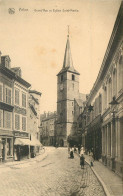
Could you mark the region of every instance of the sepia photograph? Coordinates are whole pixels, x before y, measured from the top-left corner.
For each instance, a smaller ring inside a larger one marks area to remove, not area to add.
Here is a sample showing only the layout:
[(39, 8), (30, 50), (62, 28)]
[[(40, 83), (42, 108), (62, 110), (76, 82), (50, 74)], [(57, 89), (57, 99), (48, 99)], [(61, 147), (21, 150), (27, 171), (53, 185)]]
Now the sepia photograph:
[(0, 0), (0, 196), (123, 196), (123, 0), (15, 0)]

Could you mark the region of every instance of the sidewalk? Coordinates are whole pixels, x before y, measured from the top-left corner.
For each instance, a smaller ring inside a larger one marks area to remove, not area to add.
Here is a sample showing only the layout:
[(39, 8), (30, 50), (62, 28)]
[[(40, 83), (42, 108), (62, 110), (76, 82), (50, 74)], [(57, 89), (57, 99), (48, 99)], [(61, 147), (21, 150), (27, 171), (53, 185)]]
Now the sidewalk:
[[(102, 163), (98, 161), (94, 161), (94, 166), (92, 167), (91, 168), (95, 174), (102, 185), (104, 189), (107, 196), (123, 196), (123, 182), (120, 177), (105, 166)], [(85, 155), (85, 159), (88, 164), (90, 165), (90, 157), (87, 155)]]
[(47, 156), (47, 152), (45, 151), (47, 150), (43, 151), (38, 155), (34, 158), (26, 159), (18, 161), (13, 161), (0, 164), (0, 173), (6, 172), (12, 170), (10, 169), (17, 167), (15, 168), (28, 167), (31, 163), (35, 162), (40, 161), (46, 158)]

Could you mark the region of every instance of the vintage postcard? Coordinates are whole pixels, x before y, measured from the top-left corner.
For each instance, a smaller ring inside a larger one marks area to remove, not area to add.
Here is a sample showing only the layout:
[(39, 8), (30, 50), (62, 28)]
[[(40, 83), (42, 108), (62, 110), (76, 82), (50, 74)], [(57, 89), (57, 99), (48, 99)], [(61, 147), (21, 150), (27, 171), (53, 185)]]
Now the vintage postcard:
[(107, 195), (122, 196), (123, 155), (123, 107), (122, 107), (123, 95), (123, 1), (119, 0), (21, 0), (0, 0), (0, 196), (89, 196), (96, 195), (103, 196)]

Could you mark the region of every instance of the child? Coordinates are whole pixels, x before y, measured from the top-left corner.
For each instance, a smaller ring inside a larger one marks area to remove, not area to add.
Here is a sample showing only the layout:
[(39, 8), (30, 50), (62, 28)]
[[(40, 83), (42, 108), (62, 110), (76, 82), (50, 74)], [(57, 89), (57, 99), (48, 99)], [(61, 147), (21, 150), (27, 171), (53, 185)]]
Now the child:
[(73, 150), (74, 149), (70, 148), (70, 158), (74, 158), (74, 155)]
[(84, 169), (84, 163), (85, 165), (84, 161), (85, 163), (85, 158), (83, 154), (81, 154), (80, 159), (81, 170), (82, 169)]
[(91, 150), (90, 157), (90, 165), (92, 168), (94, 160), (93, 157), (93, 152)]

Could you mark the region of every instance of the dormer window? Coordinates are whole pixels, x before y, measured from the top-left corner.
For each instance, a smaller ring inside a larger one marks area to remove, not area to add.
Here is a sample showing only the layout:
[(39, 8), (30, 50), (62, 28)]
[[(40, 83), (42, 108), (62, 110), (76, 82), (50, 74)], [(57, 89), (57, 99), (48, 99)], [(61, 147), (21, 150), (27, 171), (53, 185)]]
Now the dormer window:
[(63, 80), (63, 75), (61, 75), (61, 83)]
[(72, 75), (72, 79), (74, 82), (75, 78), (75, 75), (73, 73)]

